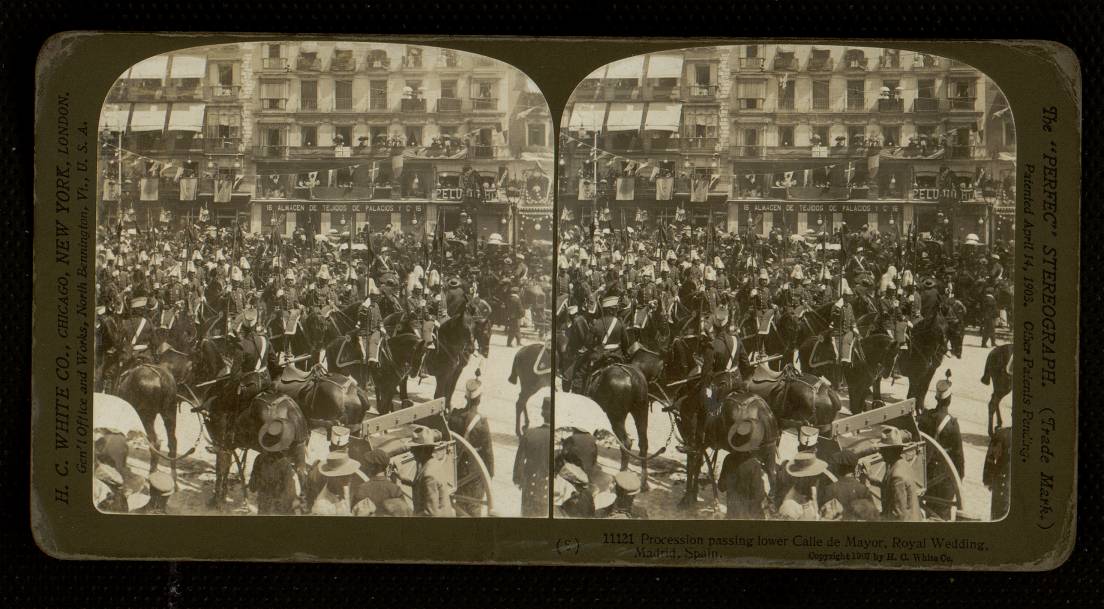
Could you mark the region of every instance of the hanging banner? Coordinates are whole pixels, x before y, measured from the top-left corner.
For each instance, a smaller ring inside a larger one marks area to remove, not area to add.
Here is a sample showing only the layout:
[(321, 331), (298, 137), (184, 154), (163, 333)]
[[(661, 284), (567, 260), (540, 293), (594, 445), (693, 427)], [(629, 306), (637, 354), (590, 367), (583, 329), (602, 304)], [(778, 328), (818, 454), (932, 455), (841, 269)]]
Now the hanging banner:
[(622, 201), (629, 200), (633, 200), (635, 197), (635, 178), (629, 177), (619, 177), (616, 181), (616, 200)]
[(115, 201), (119, 200), (121, 190), (118, 182), (111, 179), (105, 179), (103, 186), (103, 192), (102, 199), (105, 201)]
[(674, 178), (671, 176), (657, 178), (655, 181), (656, 185), (656, 201), (669, 201), (673, 199), (673, 190)]
[(708, 199), (709, 180), (705, 179), (696, 178), (691, 181), (691, 202), (706, 202)]
[(145, 177), (140, 179), (140, 200), (145, 201), (157, 201), (159, 197), (159, 178)]
[(232, 182), (228, 179), (217, 179), (215, 185), (214, 202), (219, 203), (228, 203), (231, 201), (232, 187)]
[(396, 156), (391, 158), (392, 173), (392, 179), (397, 180), (401, 175), (403, 170), (404, 162), (404, 157), (400, 155)]
[(179, 182), (179, 199), (182, 201), (195, 201), (198, 188), (198, 178), (194, 177), (189, 177), (187, 178), (181, 178)]

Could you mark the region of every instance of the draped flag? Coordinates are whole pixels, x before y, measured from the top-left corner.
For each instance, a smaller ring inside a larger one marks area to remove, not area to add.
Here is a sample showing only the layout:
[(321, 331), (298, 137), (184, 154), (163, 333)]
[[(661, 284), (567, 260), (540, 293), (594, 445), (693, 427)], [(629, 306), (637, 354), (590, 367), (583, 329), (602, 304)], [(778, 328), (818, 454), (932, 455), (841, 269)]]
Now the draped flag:
[(215, 181), (214, 203), (228, 203), (231, 201), (232, 187), (232, 180), (225, 178), (220, 178)]
[(693, 177), (691, 181), (691, 202), (706, 202), (708, 198), (709, 182), (706, 178)]
[(143, 177), (140, 181), (140, 200), (145, 201), (157, 201), (159, 197), (159, 179), (151, 177)]
[(876, 176), (879, 169), (880, 163), (880, 154), (874, 154), (869, 156), (867, 160), (868, 166), (868, 174), (870, 179), (874, 179)]
[(400, 154), (391, 158), (392, 171), (392, 175), (393, 179), (398, 179), (401, 175), (403, 171), (404, 163), (404, 157)]
[(181, 178), (179, 182), (179, 197), (181, 201), (195, 201), (198, 188), (198, 178), (194, 177), (189, 177), (187, 178)]
[(616, 181), (616, 200), (633, 200), (635, 197), (635, 177), (619, 177)]
[(656, 201), (670, 201), (673, 197), (673, 190), (674, 178), (669, 176), (655, 179), (656, 189)]

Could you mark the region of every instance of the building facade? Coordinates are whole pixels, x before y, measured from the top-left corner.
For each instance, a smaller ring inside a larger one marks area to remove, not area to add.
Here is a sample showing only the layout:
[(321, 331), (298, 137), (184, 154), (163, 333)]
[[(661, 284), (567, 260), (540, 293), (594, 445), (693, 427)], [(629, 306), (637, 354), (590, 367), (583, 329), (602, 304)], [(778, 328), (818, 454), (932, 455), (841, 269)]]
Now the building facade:
[[(118, 147), (123, 149), (123, 172), (135, 170), (134, 157), (170, 161), (143, 171), (158, 171), (163, 185), (156, 199), (143, 196), (141, 181), (123, 183), (123, 208), (134, 204), (138, 221), (143, 222), (141, 207), (173, 211), (177, 220), (202, 212), (223, 226), (239, 221), (253, 231), (279, 230), (289, 236), (300, 229), (318, 234), (377, 231), (391, 225), (418, 236), (430, 234), (440, 221), (445, 232), (457, 227), (465, 210), (482, 238), (498, 233), (504, 240), (550, 238), (551, 224), (539, 222), (540, 214), (551, 215), (552, 159), (552, 121), (545, 101), (525, 75), (502, 62), (453, 50), (409, 45), (298, 41), (229, 45), (152, 58), (133, 67), (116, 86), (120, 94), (109, 99), (101, 123), (106, 179), (117, 168)], [(172, 66), (185, 54), (191, 67), (187, 89), (180, 87)], [(163, 69), (168, 76), (157, 82), (143, 77)], [(160, 109), (159, 123), (149, 116), (148, 101)], [(192, 173), (198, 183), (194, 200), (190, 184)], [(114, 194), (105, 179), (105, 201)], [(141, 97), (132, 92), (137, 77)]]
[(656, 53), (612, 64), (596, 71), (577, 89), (567, 110), (562, 138), (560, 201), (586, 224), (595, 207), (613, 223), (638, 220), (641, 209), (649, 222), (669, 223), (681, 209), (685, 220), (700, 225), (711, 221), (732, 231), (833, 232), (840, 227), (929, 232), (940, 226), (962, 240), (974, 233), (981, 241), (1010, 236), (1011, 227), (1003, 213), (1010, 208), (1015, 182), (1015, 129), (1006, 100), (994, 84), (975, 68), (945, 58), (895, 49), (794, 45), (741, 45)]

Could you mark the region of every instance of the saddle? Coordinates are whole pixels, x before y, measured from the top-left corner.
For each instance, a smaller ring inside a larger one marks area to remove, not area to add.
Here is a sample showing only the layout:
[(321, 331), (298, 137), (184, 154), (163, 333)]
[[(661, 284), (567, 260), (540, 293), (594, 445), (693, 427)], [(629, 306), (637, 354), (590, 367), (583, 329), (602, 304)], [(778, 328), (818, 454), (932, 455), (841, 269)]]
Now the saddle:
[[(338, 348), (335, 366), (339, 368), (363, 362), (365, 358), (360, 352), (360, 346), (358, 341), (349, 336), (344, 336), (342, 341)], [(352, 342), (354, 352), (353, 357), (346, 359), (346, 352)]]
[(785, 376), (789, 376), (796, 373), (789, 364), (782, 371), (774, 371), (765, 365), (760, 365), (754, 370), (750, 380), (751, 383), (769, 383), (777, 381)]
[(302, 382), (306, 381), (312, 377), (314, 371), (302, 371), (291, 363), (290, 365), (284, 366), (278, 379), (278, 382), (285, 384)]

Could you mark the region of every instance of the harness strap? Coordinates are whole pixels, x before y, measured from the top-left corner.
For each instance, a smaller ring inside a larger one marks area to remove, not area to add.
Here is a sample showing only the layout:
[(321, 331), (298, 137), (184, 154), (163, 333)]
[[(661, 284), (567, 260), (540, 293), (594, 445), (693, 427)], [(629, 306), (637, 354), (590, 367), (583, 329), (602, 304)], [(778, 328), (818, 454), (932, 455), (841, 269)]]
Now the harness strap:
[(146, 317), (140, 317), (138, 326), (134, 336), (133, 337), (131, 343), (132, 347), (137, 345), (139, 339), (145, 327), (146, 323)]
[(466, 427), (463, 435), (466, 439), (472, 431), (479, 422), (481, 422), (482, 418), (481, 414), (476, 414), (470, 421)]
[(612, 322), (608, 328), (602, 342), (603, 348), (609, 340), (611, 336), (619, 321), (615, 316)]
[(935, 432), (933, 439), (938, 439), (940, 434), (951, 420), (951, 416), (946, 414), (940, 422)]
[(261, 340), (258, 350), (257, 360), (255, 365), (254, 372), (258, 372), (262, 370), (266, 362), (265, 361), (264, 355), (267, 349), (267, 339), (263, 336), (258, 335), (257, 338)]

